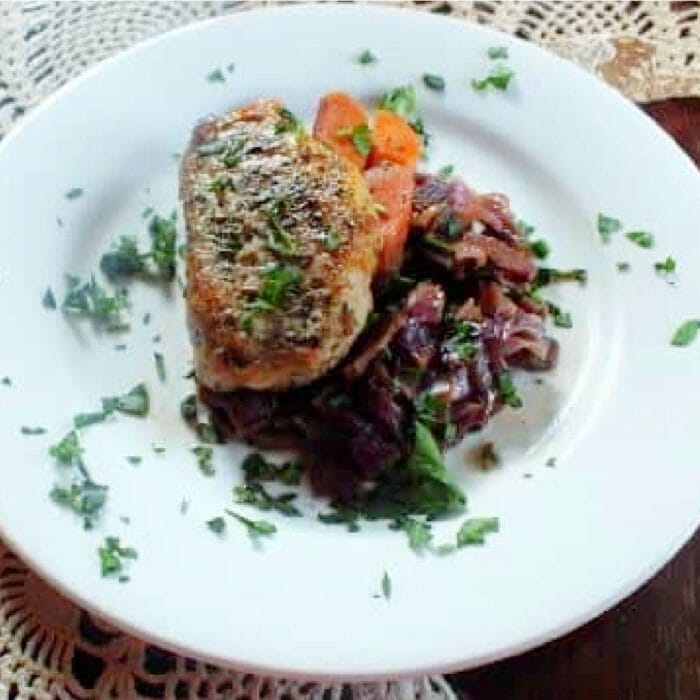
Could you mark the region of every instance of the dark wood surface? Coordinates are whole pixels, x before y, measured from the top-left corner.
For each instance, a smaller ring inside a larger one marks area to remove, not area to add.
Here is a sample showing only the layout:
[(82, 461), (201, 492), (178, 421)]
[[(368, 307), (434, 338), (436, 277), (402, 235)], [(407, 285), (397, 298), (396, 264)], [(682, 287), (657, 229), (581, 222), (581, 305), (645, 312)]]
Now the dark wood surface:
[[(450, 676), (454, 688), (476, 700), (700, 700), (700, 530), (676, 558), (645, 586), (606, 614), (565, 637), (523, 655), (475, 670)], [(700, 99), (685, 98), (652, 103), (641, 107), (672, 135), (700, 167)], [(687, 233), (700, 236), (700, 221), (696, 230)]]

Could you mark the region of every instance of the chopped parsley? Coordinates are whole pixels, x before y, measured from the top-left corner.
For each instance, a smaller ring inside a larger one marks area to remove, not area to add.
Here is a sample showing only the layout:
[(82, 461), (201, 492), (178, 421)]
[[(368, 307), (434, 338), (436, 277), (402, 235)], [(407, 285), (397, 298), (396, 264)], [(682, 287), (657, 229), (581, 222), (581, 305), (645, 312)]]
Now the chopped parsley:
[(512, 408), (521, 408), (523, 404), (521, 399), (517, 392), (511, 373), (507, 369), (499, 375), (498, 380), (499, 390), (504, 403)]
[(497, 466), (501, 463), (501, 458), (497, 451), (493, 442), (489, 441), (480, 444), (476, 450), (476, 457), (477, 463), (480, 469), (487, 471)]
[(103, 412), (110, 413), (116, 411), (129, 415), (143, 417), (148, 414), (150, 403), (149, 396), (145, 384), (140, 383), (124, 394), (120, 396), (107, 397), (102, 399)]
[(163, 454), (166, 452), (166, 448), (164, 446), (156, 444), (152, 444), (151, 449), (152, 447), (152, 451), (156, 454)]
[(76, 429), (81, 429), (97, 423), (104, 422), (111, 412), (104, 411), (99, 411), (76, 414), (73, 419), (73, 424)]
[(424, 145), (428, 145), (429, 136), (425, 128), (423, 120), (418, 111), (415, 87), (409, 85), (398, 87), (388, 91), (381, 98), (379, 104), (379, 108), (395, 112), (401, 117), (422, 137)]
[[(99, 547), (98, 551), (101, 569), (101, 574), (104, 578), (115, 574), (119, 574), (124, 570), (124, 559), (133, 560), (137, 558), (137, 551), (131, 547), (125, 547), (121, 545), (119, 537), (106, 537), (103, 545)], [(125, 582), (128, 578), (119, 577), (120, 582)]]
[(392, 529), (404, 531), (408, 539), (409, 547), (415, 552), (422, 552), (431, 545), (433, 537), (430, 524), (428, 522), (407, 516), (396, 519), (390, 526)]
[(162, 277), (171, 280), (175, 278), (176, 262), (176, 239), (177, 235), (176, 224), (176, 211), (168, 218), (155, 215), (150, 222), (149, 229), (151, 240), (151, 246), (150, 257)]
[(143, 219), (147, 219), (151, 217), (153, 215), (154, 211), (153, 207), (149, 206), (143, 210), (142, 215), (141, 215)]
[(556, 457), (551, 457), (546, 460), (545, 465), (546, 467), (550, 468), (554, 468), (556, 465)]
[(208, 74), (206, 78), (208, 82), (213, 83), (225, 83), (225, 77), (221, 68), (217, 68)]
[(12, 385), (12, 382), (9, 376), (5, 376), (0, 379), (0, 384), (1, 384), (8, 387)]
[(694, 342), (700, 329), (700, 319), (690, 319), (681, 324), (674, 333), (671, 340), (671, 344), (678, 347), (687, 346)]
[(622, 228), (623, 224), (619, 219), (606, 215), (602, 213), (598, 213), (597, 218), (597, 229), (603, 243), (609, 243), (611, 239), (612, 234), (619, 232)]
[(52, 288), (48, 286), (42, 298), (42, 304), (44, 308), (51, 309), (56, 309), (57, 307), (56, 301)]
[(65, 198), (69, 200), (73, 200), (78, 198), (82, 196), (84, 192), (83, 188), (78, 187), (74, 187), (69, 190), (65, 193)]
[(275, 525), (265, 520), (252, 520), (244, 517), (229, 509), (225, 509), (227, 514), (245, 526), (250, 537), (254, 539), (260, 536), (268, 536), (277, 532), (277, 529)]
[(123, 343), (119, 343), (121, 344), (115, 344), (114, 349), (116, 351), (124, 351), (127, 349), (127, 345)]
[(224, 518), (220, 516), (207, 520), (206, 524), (209, 529), (216, 534), (221, 534), (225, 531), (226, 527), (226, 522)]
[(28, 436), (32, 436), (44, 434), (47, 432), (46, 428), (38, 426), (34, 427), (26, 426), (21, 426), (21, 434)]
[(488, 48), (487, 52), (488, 58), (493, 60), (500, 59), (508, 59), (508, 51), (507, 47), (503, 46), (494, 46)]
[(221, 442), (219, 434), (215, 426), (210, 423), (197, 422), (195, 428), (198, 437), (203, 443), (210, 444), (217, 444)]
[(303, 134), (305, 130), (302, 122), (289, 110), (283, 107), (279, 112), (279, 120), (275, 127), (275, 134), (290, 133), (297, 135)]
[(63, 313), (69, 316), (89, 318), (99, 330), (113, 331), (126, 330), (130, 326), (122, 319), (122, 314), (128, 306), (128, 292), (124, 289), (118, 289), (112, 297), (101, 287), (97, 283), (93, 275), (88, 282), (82, 282), (77, 276), (67, 275), (68, 290), (61, 306)]
[(163, 355), (159, 352), (154, 352), (154, 358), (156, 373), (158, 377), (161, 382), (166, 382), (166, 376), (165, 363)]
[(137, 465), (141, 464), (143, 460), (141, 456), (135, 455), (130, 455), (132, 456), (127, 456), (126, 459), (128, 463), (133, 465)]
[(529, 246), (534, 255), (539, 259), (544, 259), (548, 256), (550, 252), (550, 248), (546, 241), (541, 239), (531, 242)]
[(453, 332), (444, 343), (444, 347), (447, 352), (454, 354), (461, 360), (466, 361), (472, 358), (476, 354), (478, 347), (476, 340), (478, 336), (478, 329), (472, 324), (462, 321), (457, 321), (454, 325)]
[(515, 223), (515, 227), (519, 235), (525, 238), (529, 238), (535, 231), (536, 227), (526, 221), (522, 219), (518, 219)]
[(247, 482), (246, 484), (240, 485), (234, 487), (234, 494), (237, 503), (252, 506), (262, 511), (269, 511), (273, 510), (290, 517), (297, 517), (303, 514), (291, 502), (296, 499), (297, 494), (293, 492), (289, 492), (283, 493), (278, 496), (272, 496), (260, 482)]
[(620, 261), (616, 263), (616, 269), (620, 272), (628, 272), (631, 268), (631, 266), (629, 262), (624, 261)]
[(554, 283), (575, 281), (583, 285), (587, 283), (587, 270), (578, 268), (567, 270), (561, 270), (553, 268), (542, 267), (538, 269), (534, 284), (537, 287), (542, 287)]
[(498, 65), (491, 69), (486, 77), (479, 79), (473, 79), (471, 83), (475, 91), (482, 92), (490, 87), (498, 90), (505, 91), (508, 87), (515, 74), (513, 70), (504, 65)]
[(654, 263), (654, 268), (656, 272), (664, 275), (668, 277), (675, 274), (677, 266), (675, 259), (669, 256), (663, 261), (658, 261)]
[(245, 330), (251, 331), (254, 313), (266, 313), (279, 309), (288, 294), (299, 287), (303, 276), (300, 268), (290, 265), (279, 265), (269, 268), (263, 272), (263, 284), (258, 298), (248, 303), (242, 318), (242, 324)]
[(358, 153), (364, 157), (368, 156), (372, 147), (370, 128), (365, 124), (361, 124), (354, 127), (352, 131), (352, 136), (351, 136), (353, 144)]
[(213, 448), (203, 445), (199, 445), (190, 449), (196, 458), (198, 467), (204, 476), (212, 476), (216, 473), (212, 462), (213, 458)]
[(348, 532), (360, 532), (360, 527), (358, 523), (360, 515), (358, 511), (352, 508), (342, 507), (337, 507), (328, 513), (319, 513), (317, 517), (321, 523), (329, 525), (335, 525), (339, 524), (346, 525)]
[(49, 454), (53, 457), (60, 463), (66, 465), (77, 464), (81, 462), (83, 450), (79, 443), (77, 435), (75, 431), (71, 431), (58, 443), (49, 448)]
[(386, 601), (391, 598), (392, 589), (392, 585), (391, 580), (388, 573), (385, 571), (382, 578), (381, 583), (381, 589), (382, 595)]
[(433, 426), (440, 422), (446, 413), (447, 405), (444, 400), (429, 391), (425, 391), (417, 395), (414, 402), (417, 419), (426, 425)]
[(297, 460), (288, 461), (281, 464), (277, 465), (269, 461), (259, 452), (251, 452), (245, 458), (241, 466), (245, 476), (246, 482), (265, 481), (277, 481), (286, 485), (297, 485), (301, 482), (301, 478), (303, 473), (303, 466), (301, 462)]
[(337, 250), (343, 243), (343, 239), (340, 233), (336, 229), (332, 228), (325, 233), (324, 239), (324, 243), (327, 249), (331, 251)]
[(361, 52), (357, 58), (357, 61), (359, 64), (364, 66), (373, 64), (377, 62), (376, 57), (370, 50), (366, 49)]
[(570, 312), (565, 312), (557, 305), (550, 301), (547, 301), (546, 304), (548, 311), (552, 317), (554, 324), (556, 327), (569, 329), (573, 327), (573, 321)]
[(653, 234), (647, 231), (639, 230), (635, 230), (625, 233), (627, 239), (639, 246), (646, 249), (654, 248), (655, 240)]
[(108, 490), (107, 486), (94, 483), (91, 479), (85, 478), (81, 481), (72, 483), (68, 488), (55, 485), (50, 493), (50, 497), (56, 504), (66, 507), (83, 518), (84, 528), (91, 529), (106, 501)]
[(284, 256), (292, 256), (296, 255), (298, 251), (296, 243), (290, 233), (285, 229), (280, 220), (282, 203), (278, 201), (274, 206), (269, 208), (266, 214), (267, 221), (270, 231), (268, 238), (268, 247), (272, 250)]
[(180, 504), (180, 511), (181, 515), (185, 515), (187, 513), (189, 506), (189, 500), (185, 498), (183, 498)]
[(427, 74), (423, 74), (422, 79), (426, 87), (432, 90), (441, 92), (445, 90), (446, 83), (444, 78), (439, 75), (425, 73)]
[(458, 531), (456, 541), (457, 547), (461, 547), (476, 544), (484, 544), (486, 534), (499, 532), (499, 519), (496, 517), (485, 517), (483, 518), (470, 518), (465, 520)]
[(447, 164), (438, 170), (437, 177), (442, 180), (448, 180), (454, 175), (455, 166), (451, 164)]
[(117, 243), (113, 245), (112, 250), (102, 255), (100, 263), (100, 268), (105, 275), (110, 279), (114, 279), (118, 277), (126, 277), (141, 273), (146, 269), (146, 257), (138, 251), (138, 243), (134, 237), (122, 236)]
[(180, 412), (183, 419), (188, 422), (195, 420), (197, 416), (197, 400), (196, 395), (192, 393), (183, 398), (180, 404)]

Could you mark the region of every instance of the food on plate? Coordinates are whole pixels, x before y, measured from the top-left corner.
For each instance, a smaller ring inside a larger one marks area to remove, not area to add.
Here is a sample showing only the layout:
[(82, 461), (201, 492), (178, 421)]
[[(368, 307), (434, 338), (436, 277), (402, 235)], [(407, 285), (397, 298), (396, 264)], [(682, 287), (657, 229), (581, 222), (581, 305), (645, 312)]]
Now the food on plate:
[(258, 446), (291, 448), (299, 453), (316, 492), (332, 496), (337, 506), (378, 517), (406, 517), (412, 514), (438, 515), (463, 509), (465, 499), (444, 468), (440, 449), (456, 443), (468, 431), (482, 427), (502, 406), (521, 407), (511, 369), (548, 370), (556, 364), (558, 344), (546, 334), (545, 325), (551, 306), (541, 299), (536, 289), (557, 275), (538, 274), (537, 256), (548, 251), (529, 242), (527, 228), (516, 223), (505, 195), (476, 193), (459, 178), (415, 172), (426, 137), (413, 92), (400, 88), (386, 95), (373, 115), (349, 95), (335, 91), (321, 99), (311, 137), (304, 134), (297, 120), (276, 100), (262, 100), (198, 126), (184, 161), (181, 186), (188, 232), (187, 296), (199, 394), (222, 435)]
[(372, 306), (371, 284), (377, 265), (380, 230), (375, 205), (363, 176), (354, 164), (303, 131), (296, 119), (275, 100), (261, 100), (225, 116), (206, 121), (197, 127), (182, 165), (181, 190), (188, 234), (187, 271), (187, 301), (195, 354), (195, 367), (199, 383), (214, 391), (229, 391), (237, 389), (281, 390), (309, 383), (323, 375), (344, 357), (363, 328)]

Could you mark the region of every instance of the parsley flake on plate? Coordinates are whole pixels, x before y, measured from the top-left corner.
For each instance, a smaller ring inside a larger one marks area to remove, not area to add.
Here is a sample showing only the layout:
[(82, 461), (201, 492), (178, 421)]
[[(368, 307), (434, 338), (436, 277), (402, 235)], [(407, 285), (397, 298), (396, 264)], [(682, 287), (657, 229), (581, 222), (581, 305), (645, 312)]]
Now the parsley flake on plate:
[(523, 404), (521, 399), (518, 394), (510, 372), (506, 370), (499, 375), (498, 380), (499, 389), (503, 402), (512, 408), (521, 408)]
[(540, 239), (530, 243), (530, 248), (534, 255), (539, 259), (544, 259), (548, 256), (550, 252), (550, 248), (546, 241)]
[(74, 482), (67, 487), (55, 485), (50, 493), (50, 497), (56, 504), (66, 507), (83, 518), (83, 523), (86, 530), (92, 528), (104, 505), (107, 497), (108, 487), (94, 482), (87, 477), (82, 480)]
[(243, 461), (241, 467), (244, 473), (246, 482), (264, 481), (268, 481), (272, 482), (276, 481), (286, 485), (299, 485), (303, 471), (303, 466), (301, 462), (297, 460), (288, 461), (281, 464), (277, 465), (269, 461), (259, 452), (250, 452)]
[(300, 135), (305, 132), (304, 125), (289, 109), (282, 107), (279, 112), (280, 117), (275, 127), (275, 134), (291, 133), (295, 135)]
[(542, 267), (538, 269), (534, 284), (537, 287), (543, 287), (553, 283), (573, 281), (577, 282), (582, 285), (587, 284), (587, 271), (581, 268), (577, 268), (568, 270), (561, 270), (553, 268)]
[(449, 180), (452, 176), (454, 174), (455, 166), (451, 164), (447, 164), (438, 170), (437, 177), (442, 180)]
[(508, 51), (507, 47), (503, 46), (493, 46), (488, 48), (487, 52), (488, 58), (493, 60), (500, 59), (508, 59)]
[(65, 198), (69, 200), (73, 200), (78, 198), (82, 196), (84, 192), (83, 188), (78, 187), (74, 187), (69, 190), (65, 193)]
[(353, 128), (351, 137), (354, 146), (358, 153), (364, 157), (368, 156), (372, 147), (370, 128), (365, 124), (360, 124)]
[(628, 232), (625, 234), (627, 239), (639, 246), (646, 249), (650, 249), (654, 247), (655, 243), (655, 239), (652, 233), (642, 230), (634, 230)]
[(457, 547), (461, 547), (476, 544), (484, 544), (485, 540), (485, 535), (489, 533), (495, 533), (499, 531), (499, 519), (496, 517), (486, 517), (482, 518), (470, 518), (465, 520), (462, 524), (457, 534)]
[(68, 275), (67, 280), (68, 289), (61, 306), (63, 313), (68, 316), (83, 318), (89, 318), (98, 330), (115, 331), (127, 330), (130, 326), (122, 319), (122, 314), (128, 307), (128, 292), (124, 289), (119, 289), (111, 296), (98, 284), (93, 276), (87, 282), (82, 282), (79, 277)]
[(230, 516), (245, 526), (248, 534), (252, 539), (256, 539), (260, 536), (270, 536), (277, 532), (277, 529), (275, 525), (265, 520), (251, 520), (229, 509), (224, 511)]
[(366, 49), (361, 52), (357, 58), (357, 62), (361, 65), (365, 66), (373, 64), (377, 62), (377, 58), (370, 50)]
[(161, 382), (166, 382), (166, 374), (164, 356), (159, 352), (154, 352), (154, 358), (156, 373), (158, 377)]
[(631, 266), (629, 262), (624, 261), (620, 261), (616, 263), (616, 269), (620, 272), (628, 272), (631, 268)]
[(606, 215), (602, 213), (598, 213), (597, 218), (597, 229), (603, 243), (609, 243), (611, 239), (612, 234), (621, 231), (623, 224), (619, 219)]
[(545, 466), (549, 468), (554, 468), (556, 465), (556, 457), (549, 457), (545, 463)]
[(668, 255), (664, 261), (658, 261), (654, 263), (654, 268), (656, 272), (664, 275), (669, 276), (675, 274), (677, 266), (676, 260)]
[(52, 310), (57, 308), (56, 300), (53, 292), (51, 287), (47, 287), (47, 288), (42, 298), (42, 303), (43, 307)]
[(293, 492), (288, 492), (275, 496), (271, 495), (260, 482), (248, 482), (244, 484), (235, 486), (233, 491), (237, 503), (252, 506), (262, 511), (268, 511), (273, 510), (289, 517), (297, 517), (303, 514), (291, 502), (297, 498), (297, 494)]
[(101, 411), (82, 413), (76, 414), (73, 419), (73, 424), (76, 429), (81, 429), (97, 423), (104, 422), (111, 412)]
[(217, 68), (208, 74), (206, 78), (208, 82), (213, 83), (225, 83), (225, 77), (223, 72), (221, 68)]
[(47, 432), (46, 428), (38, 426), (34, 427), (26, 426), (21, 426), (21, 432), (23, 435), (32, 436), (44, 434)]
[(209, 529), (216, 534), (221, 534), (225, 531), (226, 527), (226, 522), (224, 518), (220, 516), (217, 516), (207, 521), (206, 524)]
[(513, 70), (504, 65), (498, 65), (491, 69), (486, 77), (479, 79), (473, 79), (471, 83), (474, 90), (481, 92), (485, 91), (489, 88), (505, 91), (508, 87), (515, 74)]
[(1, 384), (8, 387), (12, 385), (12, 382), (9, 376), (5, 376), (0, 379), (0, 384)]
[(198, 445), (190, 449), (196, 458), (198, 467), (202, 474), (206, 476), (212, 476), (216, 473), (212, 462), (213, 458), (213, 448), (203, 445)]
[(127, 462), (133, 465), (138, 465), (142, 463), (143, 459), (141, 456), (135, 455), (131, 455), (126, 457)]
[(381, 583), (381, 590), (383, 598), (388, 601), (391, 597), (392, 591), (392, 583), (388, 573), (385, 571), (382, 578)]
[[(102, 576), (107, 577), (121, 573), (124, 568), (124, 560), (133, 560), (137, 558), (137, 551), (131, 547), (122, 546), (119, 538), (108, 536), (98, 550)], [(120, 582), (127, 580), (120, 577)]]
[(139, 383), (126, 393), (120, 396), (107, 397), (102, 399), (103, 412), (110, 413), (116, 411), (129, 415), (144, 417), (149, 413), (150, 401), (147, 389), (144, 383)]
[(427, 73), (422, 76), (423, 82), (427, 88), (435, 91), (442, 92), (445, 90), (446, 84), (444, 77), (436, 74), (431, 74)]
[(409, 546), (413, 551), (418, 553), (423, 551), (430, 547), (433, 537), (430, 524), (428, 522), (407, 516), (394, 520), (389, 528), (402, 531), (407, 535)]
[(556, 327), (569, 329), (573, 327), (573, 321), (570, 312), (565, 312), (557, 305), (550, 301), (546, 302), (547, 309), (551, 316)]
[(195, 394), (192, 393), (183, 398), (180, 404), (180, 412), (183, 419), (188, 422), (195, 420), (197, 416), (197, 399)]
[(671, 344), (678, 347), (682, 347), (687, 346), (694, 342), (700, 329), (700, 319), (690, 319), (681, 324), (674, 333), (671, 340)]

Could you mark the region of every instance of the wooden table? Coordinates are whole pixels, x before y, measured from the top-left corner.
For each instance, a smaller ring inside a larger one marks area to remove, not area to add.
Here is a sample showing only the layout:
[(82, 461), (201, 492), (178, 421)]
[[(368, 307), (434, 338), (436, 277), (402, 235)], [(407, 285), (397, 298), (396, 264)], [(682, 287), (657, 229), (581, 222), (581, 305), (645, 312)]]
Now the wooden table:
[[(700, 700), (700, 530), (674, 560), (644, 587), (604, 615), (565, 637), (518, 657), (452, 676), (453, 687), (470, 695), (473, 700), (682, 700)], [(647, 104), (641, 107), (673, 136), (700, 167), (700, 99), (685, 98)], [(700, 221), (696, 230), (687, 233), (700, 236)]]

